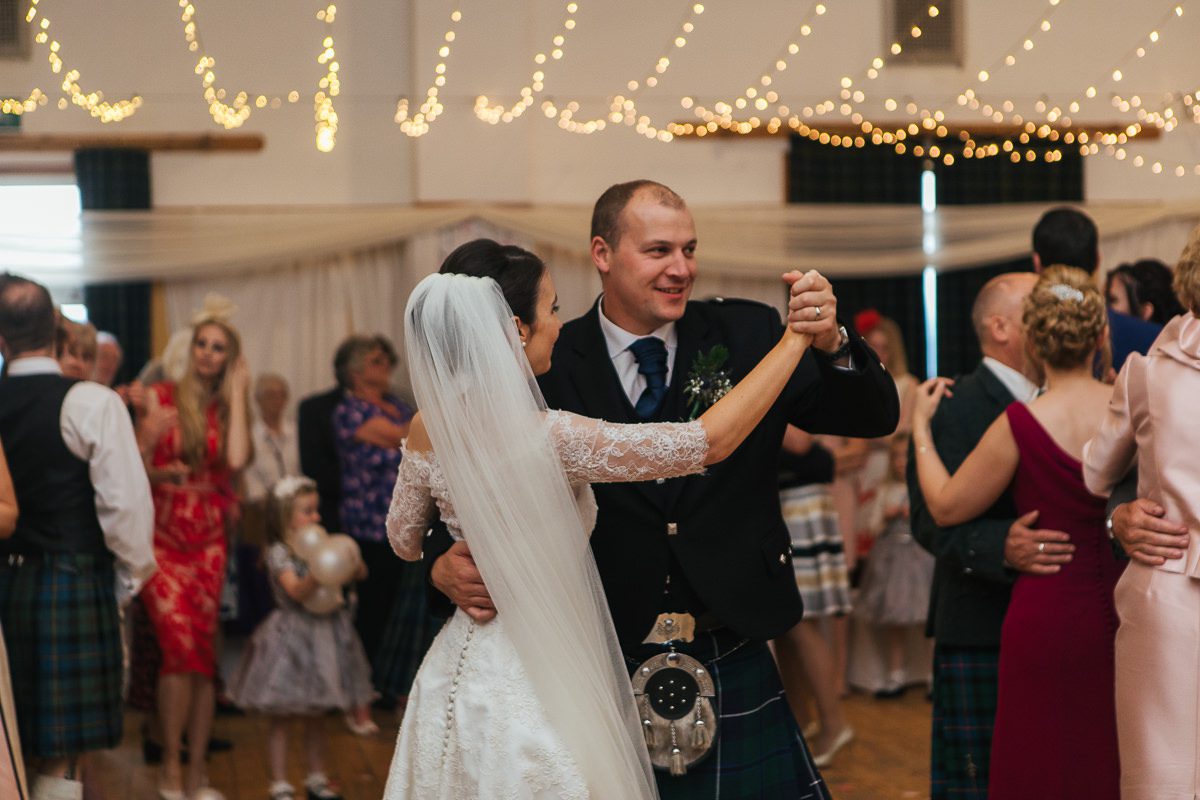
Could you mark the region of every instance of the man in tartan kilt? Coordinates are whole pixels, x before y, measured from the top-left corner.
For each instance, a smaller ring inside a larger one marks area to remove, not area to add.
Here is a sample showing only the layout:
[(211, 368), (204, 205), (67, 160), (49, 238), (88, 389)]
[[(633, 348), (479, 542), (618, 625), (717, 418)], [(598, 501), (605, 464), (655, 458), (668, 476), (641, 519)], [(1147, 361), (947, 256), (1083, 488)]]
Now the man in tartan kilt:
[[(718, 731), (701, 757), (655, 771), (662, 798), (826, 798), (830, 797), (790, 711), (767, 642), (801, 621), (802, 606), (790, 561), (789, 536), (781, 515), (775, 471), (786, 425), (790, 422), (810, 431), (872, 438), (893, 432), (899, 416), (896, 386), (866, 344), (836, 321), (836, 299), (827, 280), (814, 271), (794, 285), (788, 324), (815, 338), (785, 391), (760, 425), (733, 455), (701, 475), (655, 482), (595, 485), (598, 518), (591, 542), (621, 647), (631, 672), (643, 672), (645, 660), (673, 652), (695, 659), (713, 680), (712, 714)], [(688, 302), (696, 271), (694, 221), (683, 200), (669, 188), (647, 180), (613, 186), (596, 201), (590, 250), (605, 292), (588, 313), (564, 326), (541, 384), (548, 406), (615, 422), (678, 421), (696, 417), (724, 388), (742, 379), (779, 338), (783, 328), (776, 310), (748, 301)], [(495, 612), (464, 543), (453, 544), (436, 529), (424, 548), (432, 584), (478, 620)], [(653, 761), (663, 738), (647, 735)]]
[[(1059, 570), (1073, 549), (1065, 532), (1032, 529), (1037, 513), (1016, 518), (1015, 506), (1007, 493), (979, 518), (951, 528), (939, 528), (928, 511), (916, 475), (914, 453), (909, 452), (908, 481), (913, 535), (936, 559), (926, 634), (935, 638), (931, 770), (931, 800), (987, 800), (992, 733), (996, 711), (1000, 631), (1017, 571), (1046, 574)], [(958, 378), (952, 396), (946, 398), (932, 420), (933, 443), (950, 473), (957, 469), (982, 438), (989, 426), (1014, 400), (1026, 402), (1036, 396), (1039, 387), (1026, 376), (1021, 304), (1037, 279), (1033, 273), (1009, 273), (995, 277), (984, 286), (974, 302), (972, 318), (984, 359), (971, 374)]]
[(127, 410), (114, 391), (95, 383), (64, 378), (55, 359), (55, 311), (47, 289), (22, 277), (0, 274), (0, 351), (5, 359), (5, 375), (0, 381), (0, 438), (10, 465), (20, 512), (15, 534), (0, 544), (0, 622), (8, 651), (22, 748), (31, 765), (33, 799), (80, 797), (79, 760), (87, 751), (115, 747), (122, 734), (121, 676), (122, 662), (118, 599), (129, 599), (156, 568), (152, 546), (153, 510), (150, 491)]

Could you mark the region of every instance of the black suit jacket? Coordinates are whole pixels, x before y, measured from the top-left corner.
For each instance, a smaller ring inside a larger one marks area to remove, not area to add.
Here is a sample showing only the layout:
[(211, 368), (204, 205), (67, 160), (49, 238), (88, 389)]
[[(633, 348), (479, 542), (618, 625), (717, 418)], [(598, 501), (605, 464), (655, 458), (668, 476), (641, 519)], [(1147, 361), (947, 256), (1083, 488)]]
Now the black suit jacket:
[(333, 413), (345, 393), (339, 386), (327, 391), (308, 396), (298, 406), (297, 432), (301, 471), (317, 483), (319, 495), (319, 510), (323, 525), (329, 531), (341, 531), (340, 519), (341, 483), (340, 460), (333, 423)]
[[(937, 526), (927, 508), (917, 479), (915, 461), (910, 448), (907, 476), (910, 500), (912, 533), (921, 545), (935, 556), (936, 562), (926, 632), (942, 645), (956, 647), (999, 647), (1001, 628), (1016, 572), (1004, 566), (1004, 540), (1018, 512), (1008, 491), (981, 516), (969, 522), (946, 528)], [(956, 380), (953, 396), (943, 400), (930, 425), (934, 444), (949, 473), (958, 470), (990, 425), (1015, 398), (981, 361), (973, 373)]]

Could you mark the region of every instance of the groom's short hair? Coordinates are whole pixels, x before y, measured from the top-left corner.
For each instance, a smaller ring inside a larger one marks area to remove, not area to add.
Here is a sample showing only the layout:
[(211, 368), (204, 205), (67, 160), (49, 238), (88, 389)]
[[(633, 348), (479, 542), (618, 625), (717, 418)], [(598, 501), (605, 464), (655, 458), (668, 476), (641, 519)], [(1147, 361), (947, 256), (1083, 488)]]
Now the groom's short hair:
[(665, 185), (648, 179), (641, 179), (611, 186), (599, 197), (594, 206), (591, 224), (591, 238), (600, 237), (612, 248), (616, 247), (622, 233), (620, 221), (621, 213), (635, 194), (645, 188), (658, 203), (676, 209), (685, 209), (686, 204), (682, 197)]

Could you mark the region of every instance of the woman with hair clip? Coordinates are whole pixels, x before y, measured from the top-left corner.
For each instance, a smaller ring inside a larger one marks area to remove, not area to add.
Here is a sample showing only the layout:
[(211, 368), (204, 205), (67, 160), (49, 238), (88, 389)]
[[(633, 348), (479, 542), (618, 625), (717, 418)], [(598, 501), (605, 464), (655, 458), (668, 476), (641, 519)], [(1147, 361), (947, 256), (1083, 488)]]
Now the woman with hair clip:
[(474, 273), (429, 275), (413, 292), (406, 311), (406, 347), (419, 411), (408, 437), (388, 521), (389, 538), (399, 556), (416, 561), (430, 518), (439, 512), (454, 537), (467, 539), (499, 614), (485, 625), (458, 610), (436, 639), (416, 678), (389, 777), (385, 798), (652, 798), (657, 796), (638, 713), (588, 539), (597, 512), (589, 482), (628, 482), (695, 474), (732, 453), (771, 408), (810, 342), (808, 337), (788, 331), (756, 368), (698, 419), (687, 423), (614, 424), (547, 409), (533, 376), (547, 372), (560, 328), (554, 283), (541, 260), (527, 251), (482, 240), (465, 244), (448, 258), (442, 272)]
[[(163, 763), (158, 795), (165, 800), (179, 800), (205, 785), (205, 760), (214, 710), (215, 639), (226, 558), (226, 524), (236, 502), (231, 477), (249, 461), (252, 451), (248, 422), (249, 371), (241, 351), (240, 337), (229, 321), (234, 309), (228, 302), (211, 294), (194, 319), (186, 371), (180, 381), (155, 384), (147, 394), (148, 410), (139, 421), (139, 438), (151, 482), (155, 508), (154, 550), (160, 568), (140, 595), (155, 629), (163, 656), (158, 686), (158, 704), (163, 732)], [(177, 410), (175, 424), (154, 431), (149, 423), (168, 407)], [(180, 753), (185, 724), (190, 756), (188, 774), (184, 779)]]
[[(937, 377), (921, 385), (915, 403), (912, 434), (920, 486), (930, 511), (940, 527), (959, 524), (982, 514), (1010, 485), (1019, 515), (1039, 510), (1038, 526), (1067, 532), (1075, 548), (1072, 560), (1049, 575), (1022, 574), (1016, 580), (1001, 633), (998, 706), (995, 722), (988, 796), (992, 800), (1014, 800), (1037, 797), (1059, 800), (1118, 800), (1119, 772), (1113, 692), (1114, 674), (1113, 649), (1117, 621), (1112, 592), (1121, 570), (1105, 532), (1105, 500), (1091, 494), (1083, 482), (1081, 458), (1085, 443), (1095, 435), (1105, 415), (1112, 389), (1092, 377), (1093, 358), (1108, 339), (1104, 298), (1084, 271), (1059, 265), (1045, 270), (1024, 303), (1023, 318), (1028, 349), (1044, 370), (1046, 391), (1027, 405), (1014, 401), (996, 421), (954, 475), (949, 475), (931, 439), (930, 420), (943, 397), (951, 395), (951, 380)], [(1046, 552), (1063, 552), (1066, 544), (1042, 543)]]

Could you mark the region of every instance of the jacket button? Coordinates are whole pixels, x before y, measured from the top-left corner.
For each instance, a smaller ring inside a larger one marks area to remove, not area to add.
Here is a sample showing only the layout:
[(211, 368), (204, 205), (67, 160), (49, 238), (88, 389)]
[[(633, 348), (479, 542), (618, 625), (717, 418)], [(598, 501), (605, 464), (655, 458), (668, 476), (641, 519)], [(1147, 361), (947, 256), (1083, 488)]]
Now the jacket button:
[(666, 530), (668, 535), (677, 535), (678, 531), (677, 523), (673, 522), (668, 522)]
[(786, 554), (781, 553), (779, 557), (779, 561), (781, 565), (786, 565), (787, 561), (787, 558)]
[(656, 484), (661, 485), (665, 484), (665, 479), (663, 478), (657, 478), (655, 481)]

